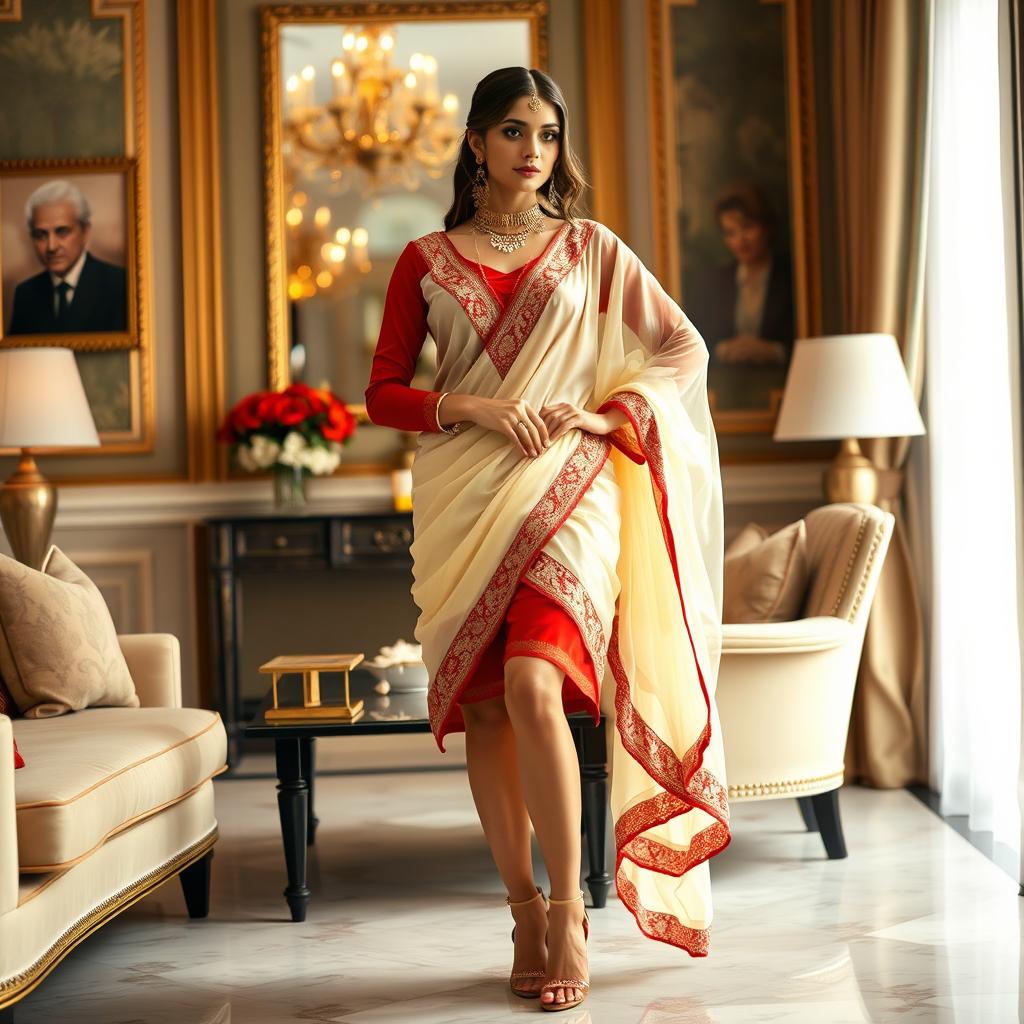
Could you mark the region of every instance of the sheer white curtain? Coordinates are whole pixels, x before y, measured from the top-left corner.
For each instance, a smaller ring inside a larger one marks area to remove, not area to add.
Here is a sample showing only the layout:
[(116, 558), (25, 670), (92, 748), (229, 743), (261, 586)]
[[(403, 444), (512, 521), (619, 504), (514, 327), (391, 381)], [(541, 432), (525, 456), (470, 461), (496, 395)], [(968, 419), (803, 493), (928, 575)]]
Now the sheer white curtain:
[(926, 378), (932, 548), (931, 683), (932, 786), (940, 792), (943, 814), (968, 815), (971, 829), (993, 833), (995, 840), (1020, 851), (1019, 763), (1021, 746), (1021, 672), (1017, 577), (1017, 502), (1014, 404), (1020, 388), (1010, 329), (1003, 218), (1013, 213), (1003, 194), (1000, 110), (999, 0), (938, 0), (935, 9), (935, 51), (927, 279), (927, 361)]

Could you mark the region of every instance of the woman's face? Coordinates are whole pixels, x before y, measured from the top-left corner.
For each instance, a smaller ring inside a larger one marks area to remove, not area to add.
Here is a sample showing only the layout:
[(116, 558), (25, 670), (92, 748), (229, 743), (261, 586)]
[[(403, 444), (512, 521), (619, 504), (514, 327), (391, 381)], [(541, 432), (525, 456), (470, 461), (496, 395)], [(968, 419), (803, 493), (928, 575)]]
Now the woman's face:
[(719, 223), (724, 243), (736, 260), (741, 264), (756, 264), (764, 260), (768, 253), (768, 236), (764, 225), (738, 210), (727, 210), (720, 215)]
[(535, 192), (549, 180), (560, 152), (561, 134), (557, 110), (551, 103), (542, 100), (538, 111), (532, 111), (529, 105), (530, 97), (523, 96), (517, 100), (500, 123), (488, 129), (483, 137), (477, 132), (470, 132), (470, 144), (475, 154), (484, 156), (490, 183), (513, 192)]

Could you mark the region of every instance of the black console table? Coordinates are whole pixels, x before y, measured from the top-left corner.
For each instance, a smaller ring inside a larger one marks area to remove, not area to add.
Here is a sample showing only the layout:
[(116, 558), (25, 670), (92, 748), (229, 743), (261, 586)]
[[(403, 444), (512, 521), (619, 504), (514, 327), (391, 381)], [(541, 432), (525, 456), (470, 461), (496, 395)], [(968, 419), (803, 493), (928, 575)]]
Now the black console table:
[[(404, 731), (429, 732), (425, 711), (403, 725), (395, 722), (375, 723), (368, 717), (355, 723), (323, 726), (269, 726), (263, 721), (266, 699), (244, 700), (241, 686), (242, 582), (246, 577), (273, 574), (350, 571), (359, 569), (392, 570), (411, 576), (412, 513), (388, 512), (218, 517), (207, 519), (212, 618), (210, 634), (217, 703), (228, 737), (228, 766), (237, 767), (244, 737), (260, 740), (274, 739), (282, 794), (281, 816), (289, 870), (289, 900), (294, 920), (304, 919), (308, 894), (305, 883), (305, 844), (312, 839), (313, 737)], [(596, 728), (587, 714), (568, 716), (581, 769), (583, 823), (589, 867), (586, 880), (595, 908), (604, 907), (612, 879), (607, 870), (608, 784), (604, 717)], [(367, 682), (368, 673), (353, 674), (353, 692), (372, 706), (376, 697)]]
[(238, 766), (245, 722), (255, 712), (260, 700), (243, 701), (240, 673), (240, 646), (242, 638), (242, 582), (246, 576), (319, 572), (342, 572), (355, 569), (394, 570), (409, 576), (411, 569), (412, 513), (390, 512), (386, 513), (363, 513), (216, 517), (207, 520), (211, 594), (211, 622), (210, 637), (217, 704), (227, 732), (229, 766)]

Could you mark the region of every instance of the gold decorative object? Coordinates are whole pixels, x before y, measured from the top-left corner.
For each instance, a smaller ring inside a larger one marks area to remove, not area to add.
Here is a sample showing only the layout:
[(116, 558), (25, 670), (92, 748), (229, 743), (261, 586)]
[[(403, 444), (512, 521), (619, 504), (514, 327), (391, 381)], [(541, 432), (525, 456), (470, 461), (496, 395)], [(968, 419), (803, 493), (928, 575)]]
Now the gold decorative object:
[(876, 504), (879, 490), (878, 472), (874, 465), (862, 452), (856, 439), (845, 439), (841, 441), (840, 451), (823, 475), (823, 488), (828, 503), (849, 502)]
[(0, 520), (14, 556), (19, 562), (36, 569), (40, 569), (48, 549), (57, 506), (57, 489), (39, 472), (31, 454), (23, 448), (17, 471), (0, 487)]
[[(333, 721), (356, 721), (364, 712), (364, 700), (350, 701), (349, 671), (363, 661), (363, 653), (352, 654), (279, 656), (260, 666), (259, 672), (272, 675), (272, 707), (265, 712), (265, 720), (269, 722)], [(303, 701), (301, 705), (282, 706), (279, 702), (279, 682), (282, 676), (290, 673), (303, 675)], [(344, 676), (344, 703), (322, 702), (319, 677), (321, 672), (342, 672)]]
[(57, 489), (38, 471), (30, 448), (99, 446), (99, 440), (72, 350), (65, 348), (40, 348), (12, 349), (0, 352), (0, 447), (20, 448), (21, 454), (18, 470), (0, 489), (0, 518), (15, 558), (31, 568), (40, 569), (47, 551), (57, 506)]
[(331, 98), (324, 103), (316, 102), (316, 70), (311, 64), (287, 78), (285, 129), (289, 158), (308, 174), (326, 168), (333, 183), (345, 189), (358, 176), (366, 196), (386, 185), (417, 189), (422, 173), (438, 179), (455, 154), (460, 136), (455, 121), (459, 99), (451, 92), (440, 98), (437, 83), (438, 67), (436, 59), (427, 54), (413, 53), (407, 70), (391, 65), (396, 40), (394, 24), (381, 22), (341, 28), (341, 53), (330, 65)]

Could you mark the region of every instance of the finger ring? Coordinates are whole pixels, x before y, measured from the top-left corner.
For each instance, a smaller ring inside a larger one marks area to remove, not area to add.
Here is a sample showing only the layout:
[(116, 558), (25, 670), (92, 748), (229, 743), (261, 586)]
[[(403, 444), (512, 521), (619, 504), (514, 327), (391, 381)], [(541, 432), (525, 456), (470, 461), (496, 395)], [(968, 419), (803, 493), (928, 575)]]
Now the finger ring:
[(525, 429), (525, 424), (522, 420), (518, 420), (516, 425), (519, 426), (523, 426)]

